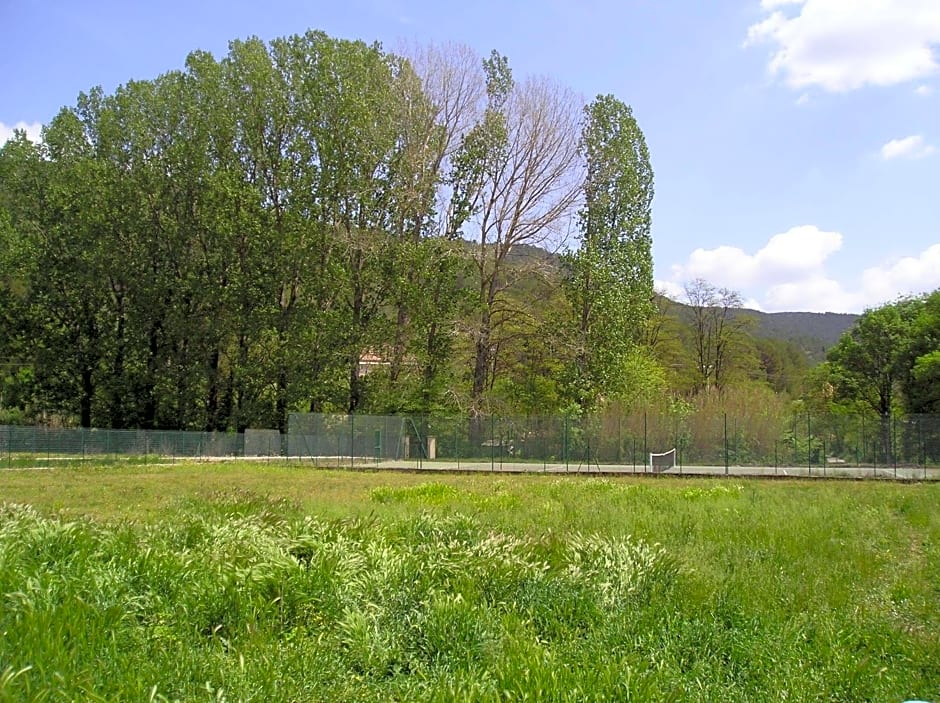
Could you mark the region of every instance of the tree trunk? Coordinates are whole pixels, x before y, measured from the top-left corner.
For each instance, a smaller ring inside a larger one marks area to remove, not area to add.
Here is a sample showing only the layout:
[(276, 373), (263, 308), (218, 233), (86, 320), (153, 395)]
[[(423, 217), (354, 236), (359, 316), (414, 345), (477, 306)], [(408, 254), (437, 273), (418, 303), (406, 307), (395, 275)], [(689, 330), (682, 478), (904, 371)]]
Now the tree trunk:
[(288, 384), (288, 376), (286, 371), (282, 367), (278, 374), (277, 381), (276, 404), (275, 410), (276, 414), (277, 429), (283, 434), (287, 432), (288, 418), (288, 404), (287, 400)]
[(215, 349), (210, 357), (209, 370), (209, 386), (207, 402), (206, 419), (205, 428), (208, 433), (217, 430), (219, 403), (219, 379), (220, 353), (218, 349)]
[(112, 387), (109, 412), (111, 429), (125, 429), (126, 418), (124, 410), (124, 401), (128, 389), (124, 379), (125, 329), (126, 320), (124, 310), (124, 301), (123, 296), (118, 296), (118, 315), (115, 344), (115, 353), (112, 365)]
[(475, 357), (473, 373), (471, 399), (472, 406), (475, 411), (481, 411), (489, 373), (491, 360), (490, 339), (490, 319), (488, 311), (485, 311), (475, 346)]
[(80, 401), (80, 425), (84, 428), (91, 428), (91, 417), (92, 401), (94, 393), (93, 370), (86, 365), (82, 370), (81, 375), (81, 381), (82, 393)]

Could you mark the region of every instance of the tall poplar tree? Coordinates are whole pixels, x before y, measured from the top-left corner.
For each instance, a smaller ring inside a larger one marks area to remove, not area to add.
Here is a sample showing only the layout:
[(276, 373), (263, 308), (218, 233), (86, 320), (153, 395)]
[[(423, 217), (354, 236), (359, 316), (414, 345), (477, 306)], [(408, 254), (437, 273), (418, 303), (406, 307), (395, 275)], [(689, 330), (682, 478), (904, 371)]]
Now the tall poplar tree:
[(646, 326), (654, 311), (653, 268), (651, 250), (651, 209), (654, 191), (653, 174), (645, 138), (629, 106), (611, 95), (602, 95), (585, 107), (580, 147), (586, 167), (583, 189), (583, 204), (579, 213), (579, 249), (567, 258), (570, 269), (567, 290), (576, 319), (575, 356), (576, 395), (583, 408), (592, 405), (602, 398), (622, 397), (631, 393), (653, 364), (639, 350)]

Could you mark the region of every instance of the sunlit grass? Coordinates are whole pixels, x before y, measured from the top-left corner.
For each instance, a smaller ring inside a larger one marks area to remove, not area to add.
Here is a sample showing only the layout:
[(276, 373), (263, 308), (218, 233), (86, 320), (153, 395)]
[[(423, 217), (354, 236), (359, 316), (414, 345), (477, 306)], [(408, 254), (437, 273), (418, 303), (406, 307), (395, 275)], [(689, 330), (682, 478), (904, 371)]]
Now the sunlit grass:
[(755, 482), (423, 475), (317, 471), (297, 465), (196, 465), (0, 473), (0, 625), (0, 701), (59, 700), (615, 701), (940, 700), (940, 517), (937, 513), (940, 486), (867, 483)]

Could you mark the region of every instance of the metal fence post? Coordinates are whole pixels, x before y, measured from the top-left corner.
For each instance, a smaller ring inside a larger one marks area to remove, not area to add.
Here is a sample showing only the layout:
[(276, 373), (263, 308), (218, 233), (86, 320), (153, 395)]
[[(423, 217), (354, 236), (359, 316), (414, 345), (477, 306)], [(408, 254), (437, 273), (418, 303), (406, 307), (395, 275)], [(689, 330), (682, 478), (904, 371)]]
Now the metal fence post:
[(679, 422), (678, 417), (674, 417), (674, 447), (676, 455), (676, 462), (679, 467), (679, 472), (682, 476), (682, 469), (681, 452), (679, 448)]
[(827, 463), (826, 441), (824, 437), (821, 443), (822, 447), (822, 451), (821, 458), (823, 470), (823, 477), (826, 477), (827, 473)]
[(618, 412), (617, 447), (617, 463), (618, 465), (622, 463), (622, 415)]
[(727, 420), (727, 413), (723, 413), (724, 425), (724, 448), (725, 470), (726, 477), (729, 473), (729, 447), (728, 443)]
[(924, 472), (924, 479), (926, 480), (928, 476), (927, 471), (926, 443), (924, 439), (923, 428), (923, 418), (918, 418), (918, 437), (921, 448), (921, 455)]
[(569, 469), (568, 460), (568, 417), (565, 415), (563, 425), (563, 456), (565, 467), (566, 473)]
[(740, 465), (739, 452), (739, 440), (737, 428), (737, 420), (736, 416), (732, 418), (733, 430), (732, 434), (733, 446), (733, 450), (735, 457), (735, 461), (736, 465)]
[(644, 474), (653, 467), (648, 467), (649, 456), (648, 447), (648, 420), (647, 411), (644, 410), (643, 420), (644, 436), (643, 446), (644, 458)]
[(811, 416), (809, 412), (807, 412), (807, 455), (808, 475), (812, 476), (812, 444), (811, 421)]
[(897, 456), (898, 452), (897, 441), (897, 416), (892, 414), (890, 421), (891, 423), (891, 434), (890, 438), (891, 448), (891, 453), (893, 460), (893, 466), (894, 478), (897, 478), (897, 471), (898, 465)]
[(418, 459), (418, 467), (419, 469), (423, 468), (423, 461), (429, 458), (429, 441), (428, 439), (430, 430), (427, 415), (422, 415), (420, 420), (421, 424), (421, 430), (422, 436), (419, 437), (419, 445), (420, 449)]
[(860, 469), (860, 458), (859, 445), (860, 439), (863, 443), (864, 433), (864, 419), (862, 416), (861, 423), (861, 430), (856, 435), (855, 447), (856, 465), (856, 469)]
[(490, 414), (491, 420), (490, 424), (491, 426), (490, 439), (489, 441), (491, 449), (491, 471), (495, 471), (495, 441), (496, 443), (495, 434), (495, 415)]
[[(341, 440), (342, 442), (342, 432), (338, 430), (334, 429), (333, 434), (335, 435), (336, 443), (336, 447), (335, 460), (338, 464), (342, 455)], [(333, 468), (339, 468), (334, 466)], [(410, 452), (410, 446), (409, 449)]]

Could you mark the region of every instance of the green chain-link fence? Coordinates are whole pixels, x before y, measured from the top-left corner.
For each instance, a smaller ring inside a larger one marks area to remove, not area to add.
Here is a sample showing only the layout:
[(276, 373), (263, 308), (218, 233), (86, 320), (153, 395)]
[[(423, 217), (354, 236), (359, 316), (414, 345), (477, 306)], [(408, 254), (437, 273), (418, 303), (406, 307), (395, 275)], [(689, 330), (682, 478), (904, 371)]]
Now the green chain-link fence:
[(897, 476), (907, 478), (940, 478), (940, 416), (894, 416), (798, 414), (783, 418), (740, 417), (729, 414), (700, 412), (679, 415), (653, 409), (578, 418), (554, 417), (448, 417), (291, 414), (286, 436), (274, 430), (249, 430), (244, 433), (223, 433), (0, 426), (0, 466), (33, 468), (90, 459), (145, 463), (223, 457), (280, 457), (317, 466), (390, 467), (394, 466), (451, 469), (553, 471), (649, 471), (650, 453), (676, 449), (673, 473), (735, 473)]
[(288, 457), (323, 465), (393, 465), (482, 470), (649, 471), (651, 453), (677, 449), (673, 472), (832, 475), (893, 475), (906, 478), (940, 478), (940, 416), (897, 416), (888, 418), (802, 414), (776, 421), (703, 413), (675, 416), (657, 411), (639, 411), (631, 414), (595, 416), (584, 418), (546, 417), (435, 417), (292, 414), (288, 434)]

